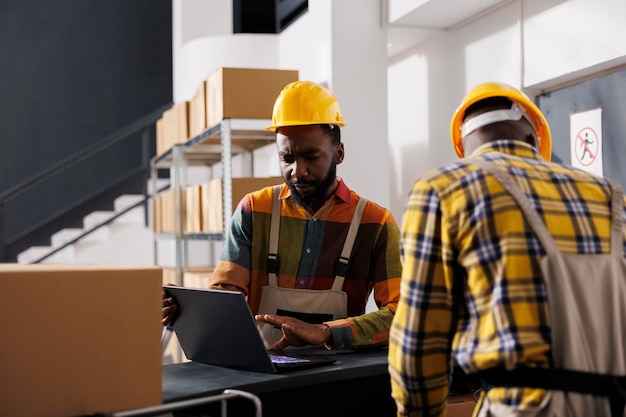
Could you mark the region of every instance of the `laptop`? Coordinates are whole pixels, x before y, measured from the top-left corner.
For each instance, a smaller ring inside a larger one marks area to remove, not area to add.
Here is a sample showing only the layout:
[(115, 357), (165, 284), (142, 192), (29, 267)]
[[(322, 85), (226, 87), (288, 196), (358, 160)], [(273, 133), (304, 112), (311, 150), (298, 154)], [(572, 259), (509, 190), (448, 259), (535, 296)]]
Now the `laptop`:
[(268, 351), (262, 338), (256, 321), (242, 292), (167, 285), (163, 289), (176, 299), (179, 305), (177, 317), (171, 325), (186, 356), (191, 361), (237, 369), (268, 373), (275, 373), (331, 364), (337, 360), (333, 355), (315, 354), (306, 354), (298, 349), (290, 349), (282, 351)]

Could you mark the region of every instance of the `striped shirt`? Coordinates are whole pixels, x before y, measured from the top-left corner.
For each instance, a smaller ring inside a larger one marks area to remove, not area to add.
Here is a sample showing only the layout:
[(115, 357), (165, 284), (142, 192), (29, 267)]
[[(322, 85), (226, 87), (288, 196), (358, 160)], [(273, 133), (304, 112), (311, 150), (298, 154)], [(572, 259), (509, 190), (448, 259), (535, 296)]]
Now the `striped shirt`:
[[(389, 211), (370, 201), (365, 207), (351, 257), (350, 267), (342, 289), (347, 293), (347, 305), (348, 319), (337, 320), (327, 323), (331, 328), (334, 346), (344, 348), (354, 348), (387, 344), (391, 322), (399, 298), (401, 273), (398, 224)], [(314, 214), (307, 209), (293, 204), (289, 198), (291, 192), (284, 183), (280, 194), (281, 218), (278, 252), (278, 283), (279, 287), (319, 290), (330, 290), (334, 277), (335, 263), (339, 258), (356, 205), (360, 197), (340, 180), (335, 194)], [(267, 263), (272, 205), (272, 187), (267, 187), (244, 196), (234, 213), (221, 257), (212, 275), (210, 286), (220, 288), (235, 288), (245, 293), (253, 314), (258, 311), (262, 287), (268, 285)], [(372, 290), (378, 310), (364, 314)]]
[[(547, 290), (540, 271), (540, 259), (545, 253), (513, 199), (497, 180), (467, 160), (461, 160), (430, 172), (415, 183), (407, 203), (401, 230), (401, 250), (404, 267), (402, 275), (401, 296), (391, 330), (389, 346), (389, 369), (392, 381), (392, 394), (398, 405), (398, 416), (439, 416), (444, 415), (452, 357), (468, 374), (499, 366), (511, 369), (520, 364), (542, 367), (549, 367), (551, 340)], [(558, 248), (565, 253), (601, 254), (610, 252), (610, 188), (605, 180), (581, 170), (543, 160), (534, 148), (520, 141), (500, 140), (482, 146), (472, 155), (491, 160), (508, 170), (545, 223)], [(499, 388), (488, 391), (490, 402), (499, 402), (525, 409), (541, 402), (545, 392), (537, 389), (510, 389)]]

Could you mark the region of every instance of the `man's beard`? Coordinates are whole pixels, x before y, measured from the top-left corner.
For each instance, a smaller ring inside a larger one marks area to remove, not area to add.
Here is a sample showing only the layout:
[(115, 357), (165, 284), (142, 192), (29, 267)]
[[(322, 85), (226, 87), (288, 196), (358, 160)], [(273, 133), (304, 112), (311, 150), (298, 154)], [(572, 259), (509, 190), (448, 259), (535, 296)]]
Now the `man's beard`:
[(290, 200), (297, 205), (309, 207), (315, 212), (323, 206), (326, 200), (326, 194), (329, 188), (333, 185), (336, 180), (336, 163), (333, 162), (332, 166), (330, 167), (327, 175), (320, 184), (316, 186), (315, 190), (310, 196), (304, 196), (299, 193), (291, 181), (288, 181), (287, 184), (291, 191)]

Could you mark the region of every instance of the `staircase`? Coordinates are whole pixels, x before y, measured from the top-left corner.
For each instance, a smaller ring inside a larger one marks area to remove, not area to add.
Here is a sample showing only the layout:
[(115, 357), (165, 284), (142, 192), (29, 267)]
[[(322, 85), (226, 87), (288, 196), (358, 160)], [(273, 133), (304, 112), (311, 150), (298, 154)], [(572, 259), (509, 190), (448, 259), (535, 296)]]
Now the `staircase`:
[(148, 220), (142, 203), (143, 195), (123, 195), (114, 200), (114, 211), (95, 211), (84, 217), (82, 228), (73, 228), (63, 229), (51, 236), (51, 246), (34, 246), (18, 254), (16, 261), (20, 264), (40, 263), (59, 264), (115, 264), (138, 265), (154, 265), (154, 244), (152, 228), (152, 199), (148, 203)]

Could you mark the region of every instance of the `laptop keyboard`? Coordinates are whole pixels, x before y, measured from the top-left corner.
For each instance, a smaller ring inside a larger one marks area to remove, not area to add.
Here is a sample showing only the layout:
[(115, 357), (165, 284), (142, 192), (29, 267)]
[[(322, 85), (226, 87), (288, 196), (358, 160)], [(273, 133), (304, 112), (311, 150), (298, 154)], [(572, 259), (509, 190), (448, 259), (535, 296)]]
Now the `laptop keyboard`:
[(291, 364), (306, 363), (310, 362), (310, 359), (293, 357), (291, 356), (280, 354), (270, 354), (270, 356), (272, 363), (277, 364), (287, 364), (287, 365)]

